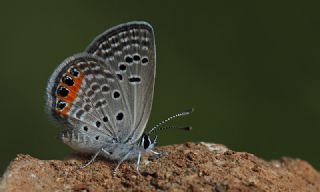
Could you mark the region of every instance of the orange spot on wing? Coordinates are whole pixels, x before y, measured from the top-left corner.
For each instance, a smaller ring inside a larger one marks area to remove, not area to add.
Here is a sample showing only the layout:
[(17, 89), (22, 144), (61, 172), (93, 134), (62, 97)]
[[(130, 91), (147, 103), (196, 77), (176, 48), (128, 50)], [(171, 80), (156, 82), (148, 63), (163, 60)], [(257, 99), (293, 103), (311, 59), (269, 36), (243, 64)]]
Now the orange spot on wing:
[[(73, 103), (77, 96), (78, 92), (81, 87), (82, 81), (84, 77), (84, 73), (80, 73), (79, 77), (73, 77), (74, 83), (72, 86), (68, 86), (61, 81), (60, 82), (58, 86), (58, 87), (61, 86), (65, 87), (69, 90), (69, 94), (65, 97), (62, 97), (56, 94), (56, 96), (57, 100), (61, 100), (69, 104), (62, 110), (56, 109), (55, 108), (56, 113), (65, 118), (68, 116), (68, 112), (72, 106)], [(68, 71), (66, 74), (72, 77), (72, 76)]]

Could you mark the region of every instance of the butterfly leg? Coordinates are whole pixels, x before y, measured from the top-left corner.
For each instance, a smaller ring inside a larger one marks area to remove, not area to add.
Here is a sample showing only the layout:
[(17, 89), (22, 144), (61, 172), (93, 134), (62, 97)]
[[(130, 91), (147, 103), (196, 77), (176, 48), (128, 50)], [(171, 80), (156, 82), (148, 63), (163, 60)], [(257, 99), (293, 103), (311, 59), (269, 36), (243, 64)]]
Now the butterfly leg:
[(139, 152), (137, 160), (136, 169), (137, 173), (139, 173), (139, 168), (141, 157), (141, 152)]
[(161, 153), (151, 150), (149, 151), (151, 152), (155, 155), (161, 155)]
[[(153, 142), (153, 146), (155, 146), (156, 145), (158, 136), (156, 134), (154, 141)], [(161, 155), (161, 153), (151, 150), (149, 151), (156, 155)]]
[(108, 155), (110, 155), (110, 152), (109, 152), (102, 148), (101, 151), (107, 154)]
[(149, 160), (155, 160), (160, 158), (163, 154), (163, 153), (156, 152), (156, 151), (151, 150), (148, 152), (151, 152), (153, 154), (149, 156)]
[(123, 162), (127, 159), (129, 159), (127, 158), (131, 155), (131, 151), (129, 151), (118, 163), (114, 170), (112, 174), (114, 178), (114, 176), (115, 176), (118, 169)]
[(101, 150), (102, 149), (99, 150), (94, 154), (90, 160), (90, 161), (85, 164), (81, 166), (80, 165), (80, 169), (82, 169), (88, 166), (93, 163), (99, 154), (100, 154)]

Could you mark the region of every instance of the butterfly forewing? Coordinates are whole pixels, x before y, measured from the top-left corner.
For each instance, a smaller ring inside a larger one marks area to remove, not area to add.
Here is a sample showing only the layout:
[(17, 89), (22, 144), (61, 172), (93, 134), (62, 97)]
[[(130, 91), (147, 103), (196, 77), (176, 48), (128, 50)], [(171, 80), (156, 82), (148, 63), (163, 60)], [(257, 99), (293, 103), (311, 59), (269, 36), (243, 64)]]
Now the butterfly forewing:
[[(123, 108), (125, 114), (121, 117), (124, 121), (113, 128), (117, 135), (122, 141), (131, 143), (137, 141), (142, 134), (144, 130), (151, 111), (154, 87), (155, 75), (155, 56), (155, 46), (153, 30), (151, 26), (145, 22), (132, 22), (123, 24), (110, 29), (100, 35), (90, 44), (86, 50), (87, 53), (105, 60), (105, 65), (109, 65), (115, 73), (120, 86), (120, 94), (119, 98), (124, 104)], [(105, 106), (102, 108), (107, 108), (111, 106)], [(112, 96), (117, 96), (117, 93)], [(115, 113), (110, 114), (115, 116)]]

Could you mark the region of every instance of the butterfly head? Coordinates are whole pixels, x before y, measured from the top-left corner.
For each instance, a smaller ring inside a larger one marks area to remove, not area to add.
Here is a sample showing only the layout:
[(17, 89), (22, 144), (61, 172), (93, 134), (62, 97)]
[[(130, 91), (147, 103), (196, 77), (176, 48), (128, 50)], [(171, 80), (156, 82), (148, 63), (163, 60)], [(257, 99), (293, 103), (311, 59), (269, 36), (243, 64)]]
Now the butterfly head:
[(139, 144), (140, 147), (147, 151), (148, 151), (154, 148), (156, 143), (156, 139), (157, 137), (154, 139), (151, 138), (148, 134), (144, 133), (143, 134), (141, 137)]
[(185, 126), (181, 127), (177, 126), (168, 126), (162, 127), (162, 125), (175, 118), (184, 116), (189, 115), (193, 112), (193, 109), (189, 109), (180, 113), (178, 113), (162, 121), (152, 128), (151, 129), (151, 130), (146, 133), (143, 133), (138, 144), (139, 146), (140, 147), (145, 150), (148, 151), (154, 148), (157, 140), (157, 136), (153, 139), (149, 136), (160, 130), (173, 129), (179, 129), (189, 131), (193, 128), (190, 126)]

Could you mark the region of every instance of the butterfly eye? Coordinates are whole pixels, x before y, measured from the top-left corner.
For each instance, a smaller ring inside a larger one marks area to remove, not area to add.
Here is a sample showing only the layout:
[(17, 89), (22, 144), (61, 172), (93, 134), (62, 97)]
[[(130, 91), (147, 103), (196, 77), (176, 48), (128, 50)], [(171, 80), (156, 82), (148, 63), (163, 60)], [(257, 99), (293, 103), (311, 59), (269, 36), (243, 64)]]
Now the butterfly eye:
[(147, 149), (150, 145), (150, 140), (148, 136), (147, 138), (145, 138), (143, 143), (144, 149)]
[(143, 134), (141, 138), (140, 145), (141, 146), (145, 149), (148, 149), (150, 145), (151, 143), (152, 145), (152, 142), (149, 136), (145, 134)]

